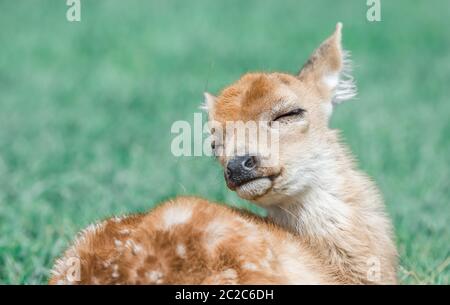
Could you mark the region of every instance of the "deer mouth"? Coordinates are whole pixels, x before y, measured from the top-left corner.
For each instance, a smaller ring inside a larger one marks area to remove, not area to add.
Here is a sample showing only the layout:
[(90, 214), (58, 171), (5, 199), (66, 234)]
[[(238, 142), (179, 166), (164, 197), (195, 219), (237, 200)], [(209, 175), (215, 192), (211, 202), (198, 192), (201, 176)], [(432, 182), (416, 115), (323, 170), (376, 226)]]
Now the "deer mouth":
[(271, 181), (273, 181), (277, 176), (278, 178), (279, 174), (276, 175), (262, 176), (252, 178), (242, 183), (237, 184), (233, 182), (225, 177), (225, 179), (227, 186), (229, 189), (234, 191), (238, 188), (246, 185), (258, 180), (263, 179), (267, 179)]
[(242, 198), (248, 200), (254, 200), (265, 195), (271, 190), (273, 186), (273, 181), (280, 175), (279, 174), (275, 175), (257, 177), (241, 185), (232, 187), (228, 186), (231, 190), (233, 190)]

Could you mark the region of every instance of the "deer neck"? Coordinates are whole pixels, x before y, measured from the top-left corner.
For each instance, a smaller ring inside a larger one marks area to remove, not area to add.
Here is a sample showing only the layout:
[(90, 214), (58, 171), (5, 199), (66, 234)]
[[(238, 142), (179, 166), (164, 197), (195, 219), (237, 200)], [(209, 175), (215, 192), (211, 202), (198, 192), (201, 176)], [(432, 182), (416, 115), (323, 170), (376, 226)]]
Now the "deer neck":
[[(314, 183), (307, 187), (300, 193), (293, 196), (284, 197), (282, 201), (272, 205), (268, 210), (269, 217), (278, 224), (301, 237), (330, 268), (342, 282), (361, 283), (395, 281), (395, 267), (391, 267), (396, 253), (390, 236), (390, 224), (386, 219), (382, 211), (382, 202), (378, 192), (369, 179), (354, 169), (351, 158), (341, 149), (342, 154), (335, 160), (328, 160), (329, 166), (317, 174)], [(384, 276), (384, 280), (370, 278), (371, 266), (381, 262), (389, 267), (385, 269), (389, 274)], [(386, 247), (389, 258), (384, 257), (381, 247)]]

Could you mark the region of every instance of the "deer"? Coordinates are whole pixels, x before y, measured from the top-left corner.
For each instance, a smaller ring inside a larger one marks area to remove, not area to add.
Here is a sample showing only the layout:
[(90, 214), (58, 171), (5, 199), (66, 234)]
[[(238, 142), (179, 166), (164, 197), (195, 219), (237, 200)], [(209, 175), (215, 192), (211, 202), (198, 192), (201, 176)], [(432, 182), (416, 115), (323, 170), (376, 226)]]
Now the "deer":
[[(351, 73), (351, 59), (342, 46), (342, 24), (338, 23), (333, 34), (316, 49), (297, 74), (266, 72), (248, 73), (216, 95), (206, 93), (203, 107), (211, 123), (211, 148), (223, 169), (227, 187), (240, 197), (266, 209), (266, 218), (196, 197), (179, 197), (161, 204), (147, 213), (106, 219), (83, 230), (53, 268), (50, 284), (396, 284), (397, 256), (392, 225), (387, 215), (381, 194), (372, 180), (357, 168), (354, 158), (342, 141), (339, 132), (329, 127), (330, 118), (337, 104), (353, 98), (356, 94), (356, 86)], [(223, 126), (235, 121), (263, 123), (265, 131), (277, 136), (276, 162), (271, 162), (262, 151), (255, 151), (250, 148), (259, 140), (243, 141)]]

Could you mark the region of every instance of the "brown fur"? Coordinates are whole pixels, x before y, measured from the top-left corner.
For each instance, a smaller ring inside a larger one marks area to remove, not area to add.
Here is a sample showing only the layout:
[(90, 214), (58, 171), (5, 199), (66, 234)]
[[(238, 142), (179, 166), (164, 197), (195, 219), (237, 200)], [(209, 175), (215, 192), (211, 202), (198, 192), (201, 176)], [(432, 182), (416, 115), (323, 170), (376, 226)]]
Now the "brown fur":
[[(81, 233), (75, 243), (55, 265), (50, 284), (236, 284), (329, 283), (326, 271), (318, 273), (321, 268), (319, 264), (297, 238), (260, 218), (236, 211), (221, 205), (214, 204), (202, 199), (193, 197), (181, 197), (164, 204), (147, 214), (107, 219), (96, 226)], [(302, 253), (306, 263), (295, 265), (286, 265), (285, 253)], [(74, 280), (70, 279), (70, 260), (74, 258), (80, 262), (79, 278)], [(171, 224), (172, 219), (190, 210), (190, 216), (177, 223)], [(296, 274), (290, 274), (289, 269), (295, 270)]]

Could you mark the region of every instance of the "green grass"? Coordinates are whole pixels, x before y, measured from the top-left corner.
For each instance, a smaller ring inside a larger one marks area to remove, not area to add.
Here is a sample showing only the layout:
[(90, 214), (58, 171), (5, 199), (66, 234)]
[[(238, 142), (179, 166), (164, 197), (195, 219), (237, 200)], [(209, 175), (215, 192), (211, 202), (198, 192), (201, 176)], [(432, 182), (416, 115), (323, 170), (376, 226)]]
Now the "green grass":
[(219, 166), (209, 158), (174, 158), (170, 152), (170, 126), (174, 120), (191, 120), (200, 103), (205, 88), (215, 92), (249, 70), (266, 70), (297, 71), (311, 52), (333, 29), (337, 21), (344, 21), (344, 45), (353, 52), (360, 94), (358, 99), (338, 107), (331, 125), (342, 130), (345, 138), (360, 162), (360, 166), (377, 181), (384, 195), (389, 212), (394, 221), (401, 258), (400, 280), (404, 283), (450, 283), (450, 170), (450, 34), (450, 1), (382, 1), (382, 23), (367, 23), (365, 1), (194, 1), (82, 0), (82, 23), (67, 23), (65, 1), (0, 1), (0, 283), (45, 283), (54, 258), (58, 256), (79, 229), (100, 218), (115, 214), (148, 210), (156, 203), (176, 195), (193, 194), (239, 206), (249, 206), (226, 189)]

